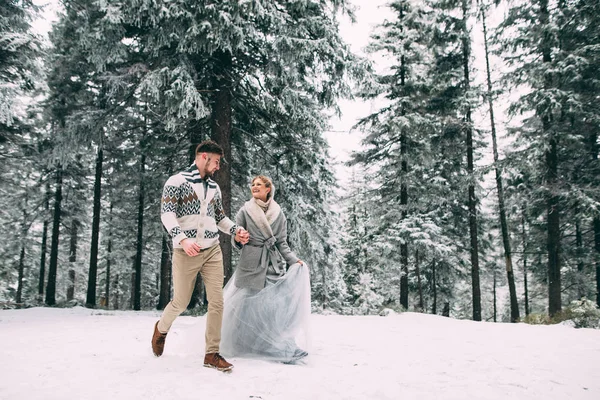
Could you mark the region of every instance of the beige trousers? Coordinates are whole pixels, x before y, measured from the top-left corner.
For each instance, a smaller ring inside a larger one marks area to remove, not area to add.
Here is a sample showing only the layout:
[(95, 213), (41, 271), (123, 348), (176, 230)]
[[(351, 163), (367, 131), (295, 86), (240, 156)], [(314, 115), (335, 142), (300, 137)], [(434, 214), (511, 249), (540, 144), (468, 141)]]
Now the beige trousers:
[(205, 338), (206, 342), (205, 353), (211, 353), (218, 352), (221, 338), (221, 329), (223, 313), (223, 284), (224, 280), (223, 269), (223, 259), (220, 245), (217, 244), (202, 251), (195, 257), (188, 256), (183, 249), (174, 248), (172, 267), (173, 289), (173, 297), (171, 301), (165, 308), (158, 324), (158, 330), (163, 333), (168, 332), (173, 322), (186, 308), (190, 301), (195, 284), (198, 272), (200, 273), (204, 283), (209, 304), (207, 313)]

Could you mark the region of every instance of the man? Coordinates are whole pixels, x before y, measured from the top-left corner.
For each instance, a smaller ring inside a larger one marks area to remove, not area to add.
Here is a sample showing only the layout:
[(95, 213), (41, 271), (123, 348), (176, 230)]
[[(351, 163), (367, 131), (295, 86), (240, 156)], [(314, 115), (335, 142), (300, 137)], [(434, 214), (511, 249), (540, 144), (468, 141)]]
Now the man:
[(173, 322), (186, 308), (191, 297), (199, 271), (205, 284), (207, 297), (209, 304), (207, 313), (205, 338), (206, 342), (204, 366), (227, 372), (234, 367), (219, 354), (223, 308), (223, 265), (218, 230), (231, 235), (235, 235), (235, 240), (245, 244), (249, 239), (248, 233), (229, 219), (223, 209), (220, 188), (211, 177), (219, 168), (223, 150), (218, 144), (212, 141), (204, 141), (197, 146), (195, 161), (187, 170), (170, 177), (164, 187), (161, 203), (161, 220), (173, 240), (174, 249), (172, 262), (173, 280), (173, 299), (166, 307), (160, 319), (155, 325), (152, 340), (152, 350), (157, 357), (162, 355), (167, 334)]

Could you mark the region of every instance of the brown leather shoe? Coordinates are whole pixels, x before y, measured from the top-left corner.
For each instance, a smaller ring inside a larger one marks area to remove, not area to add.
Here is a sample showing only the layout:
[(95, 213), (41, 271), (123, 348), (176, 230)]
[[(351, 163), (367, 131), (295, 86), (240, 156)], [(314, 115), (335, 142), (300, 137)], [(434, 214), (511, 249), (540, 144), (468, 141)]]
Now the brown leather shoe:
[(230, 371), (233, 367), (233, 365), (229, 363), (218, 353), (209, 353), (205, 355), (204, 364), (205, 367), (214, 368), (220, 371)]
[(158, 325), (158, 321), (157, 321), (154, 328), (154, 331), (152, 339), (152, 349), (155, 356), (159, 357), (163, 354), (165, 342), (167, 334), (168, 333), (163, 333), (159, 332), (157, 325)]

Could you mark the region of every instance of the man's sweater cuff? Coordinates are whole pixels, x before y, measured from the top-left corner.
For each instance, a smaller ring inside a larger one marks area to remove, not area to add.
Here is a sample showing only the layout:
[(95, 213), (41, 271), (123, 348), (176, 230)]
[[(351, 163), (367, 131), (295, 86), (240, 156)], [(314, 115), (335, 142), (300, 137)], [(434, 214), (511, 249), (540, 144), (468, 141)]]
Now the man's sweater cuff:
[(181, 233), (177, 235), (173, 238), (173, 242), (177, 245), (179, 245), (181, 241), (188, 238), (185, 233), (181, 232), (183, 233)]

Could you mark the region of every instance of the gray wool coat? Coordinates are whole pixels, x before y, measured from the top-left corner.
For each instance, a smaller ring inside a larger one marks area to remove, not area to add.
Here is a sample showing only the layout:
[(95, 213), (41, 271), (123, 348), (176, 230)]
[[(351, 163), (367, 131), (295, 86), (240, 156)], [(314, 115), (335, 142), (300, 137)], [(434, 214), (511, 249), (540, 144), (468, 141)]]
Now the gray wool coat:
[(250, 238), (249, 242), (245, 246), (239, 243), (232, 237), (234, 247), (241, 250), (241, 255), (237, 267), (235, 275), (235, 285), (240, 288), (249, 288), (259, 290), (265, 288), (267, 270), (270, 264), (275, 264), (280, 269), (285, 269), (285, 264), (289, 266), (298, 262), (299, 258), (295, 254), (290, 248), (287, 242), (287, 220), (282, 211), (270, 225), (273, 232), (273, 238), (267, 238), (261, 231), (257, 224), (252, 219), (243, 206), (236, 215), (236, 222), (238, 226), (242, 226), (249, 232)]

